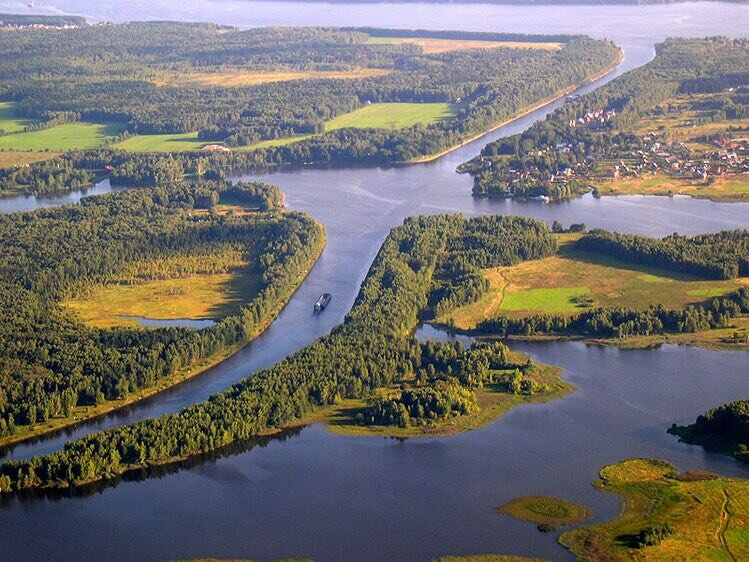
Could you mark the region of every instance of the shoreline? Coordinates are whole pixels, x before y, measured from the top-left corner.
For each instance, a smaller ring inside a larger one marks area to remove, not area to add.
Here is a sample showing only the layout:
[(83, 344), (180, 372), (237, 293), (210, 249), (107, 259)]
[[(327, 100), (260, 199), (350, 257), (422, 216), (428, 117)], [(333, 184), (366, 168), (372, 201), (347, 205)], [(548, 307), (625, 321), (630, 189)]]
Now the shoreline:
[(576, 91), (581, 88), (598, 80), (613, 72), (624, 60), (624, 51), (620, 49), (616, 60), (607, 67), (576, 84), (567, 87), (535, 103), (520, 109), (518, 113), (508, 119), (494, 124), (484, 131), (473, 136), (443, 151), (433, 155), (422, 156), (405, 162), (401, 162), (401, 164), (420, 164), (432, 162), (487, 135), (496, 130), (512, 123)]
[(258, 325), (256, 332), (244, 342), (229, 347), (208, 358), (194, 366), (185, 373), (176, 373), (159, 381), (156, 385), (142, 389), (134, 393), (132, 398), (128, 398), (124, 400), (112, 400), (98, 406), (82, 406), (83, 412), (76, 412), (83, 417), (77, 418), (54, 418), (46, 422), (36, 430), (31, 430), (21, 435), (16, 434), (0, 439), (0, 460), (4, 454), (4, 450), (27, 441), (53, 434), (58, 432), (104, 416), (133, 405), (173, 388), (184, 382), (199, 376), (228, 359), (253, 342), (264, 333), (286, 307), (318, 262), (327, 244), (327, 235), (325, 235), (321, 244), (306, 266), (299, 282), (292, 293), (276, 307), (271, 315)]

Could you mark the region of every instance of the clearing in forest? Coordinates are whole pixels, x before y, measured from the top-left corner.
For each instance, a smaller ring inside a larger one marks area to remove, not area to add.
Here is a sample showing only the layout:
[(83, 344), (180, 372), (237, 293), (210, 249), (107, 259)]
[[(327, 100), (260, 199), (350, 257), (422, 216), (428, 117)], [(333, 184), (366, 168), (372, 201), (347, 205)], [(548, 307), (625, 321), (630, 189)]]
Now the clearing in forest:
[(384, 76), (391, 73), (391, 70), (374, 68), (360, 68), (349, 70), (292, 70), (266, 71), (236, 70), (196, 73), (164, 74), (153, 81), (159, 86), (217, 87), (241, 87), (254, 86), (269, 83), (303, 80), (343, 79), (349, 80)]
[(119, 124), (111, 123), (103, 124), (76, 122), (58, 125), (50, 128), (34, 131), (11, 134), (0, 136), (0, 150), (58, 151), (96, 148), (114, 139), (121, 129)]
[(458, 50), (503, 48), (525, 49), (558, 50), (563, 47), (563, 43), (551, 42), (494, 41), (459, 39), (427, 38), (411, 37), (370, 37), (367, 42), (371, 44), (413, 44), (421, 47), (424, 54), (439, 54)]

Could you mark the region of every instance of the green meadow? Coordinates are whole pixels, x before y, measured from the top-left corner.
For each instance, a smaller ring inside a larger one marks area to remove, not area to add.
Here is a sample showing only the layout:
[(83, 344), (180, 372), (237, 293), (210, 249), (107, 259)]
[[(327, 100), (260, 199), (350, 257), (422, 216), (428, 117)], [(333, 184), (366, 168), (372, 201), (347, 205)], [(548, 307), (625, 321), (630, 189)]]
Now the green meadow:
[(100, 124), (77, 122), (75, 123), (68, 123), (37, 131), (4, 135), (0, 137), (0, 150), (37, 151), (49, 150), (54, 151), (59, 151), (96, 148), (114, 139), (120, 130), (120, 126), (114, 123), (106, 124)]

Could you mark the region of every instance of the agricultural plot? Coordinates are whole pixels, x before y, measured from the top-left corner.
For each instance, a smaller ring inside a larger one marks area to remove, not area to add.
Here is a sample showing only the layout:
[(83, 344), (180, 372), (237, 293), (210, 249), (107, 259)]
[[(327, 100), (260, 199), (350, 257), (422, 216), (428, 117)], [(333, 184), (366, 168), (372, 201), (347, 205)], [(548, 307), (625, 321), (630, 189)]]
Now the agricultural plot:
[(0, 137), (0, 150), (37, 151), (59, 151), (95, 148), (113, 140), (120, 131), (120, 126), (114, 123), (102, 124), (75, 122), (63, 124), (43, 130), (5, 135)]
[(14, 102), (0, 102), (0, 131), (2, 131), (6, 134), (22, 131), (28, 126), (34, 123), (34, 121), (17, 116)]
[(490, 49), (504, 47), (504, 48), (554, 50), (559, 50), (564, 46), (560, 43), (547, 42), (490, 41), (458, 39), (425, 38), (371, 37), (366, 41), (370, 44), (390, 44), (394, 45), (405, 44), (412, 44), (421, 47), (424, 54), (438, 54), (455, 51), (474, 49)]

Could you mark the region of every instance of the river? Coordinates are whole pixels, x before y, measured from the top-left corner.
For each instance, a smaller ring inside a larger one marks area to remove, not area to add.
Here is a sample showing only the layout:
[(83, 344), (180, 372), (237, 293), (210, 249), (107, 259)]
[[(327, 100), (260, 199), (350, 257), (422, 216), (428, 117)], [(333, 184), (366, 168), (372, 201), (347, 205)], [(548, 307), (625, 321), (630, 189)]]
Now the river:
[[(747, 395), (749, 358), (745, 354), (669, 346), (647, 351), (626, 351), (569, 343), (516, 344), (540, 361), (561, 365), (578, 392), (553, 403), (519, 408), (488, 427), (450, 438), (399, 440), (335, 436), (319, 425), (221, 459), (195, 463), (163, 478), (122, 482), (82, 497), (10, 500), (0, 511), (1, 560), (35, 559), (132, 560), (201, 557), (309, 557), (318, 560), (425, 560), (441, 554), (516, 553), (561, 560), (570, 556), (555, 543), (555, 534), (541, 535), (533, 526), (493, 515), (492, 507), (521, 494), (555, 494), (591, 505), (600, 519), (616, 514), (617, 499), (596, 492), (590, 485), (601, 465), (632, 455), (663, 457), (684, 468), (704, 468), (749, 477), (749, 471), (735, 462), (677, 442), (664, 431), (672, 423), (690, 420), (710, 406)], [(40, 441), (15, 447), (5, 458), (22, 458), (59, 449), (66, 440), (100, 429), (174, 411), (205, 398), (258, 369), (269, 366), (330, 330), (348, 311), (371, 262), (387, 232), (407, 216), (421, 213), (514, 214), (650, 235), (703, 232), (749, 227), (749, 204), (726, 204), (680, 197), (583, 198), (557, 203), (474, 200), (470, 193), (470, 178), (453, 173), (457, 165), (475, 155), (488, 140), (519, 132), (563, 102), (556, 102), (429, 164), (371, 169), (302, 169), (278, 171), (258, 176), (283, 188), (290, 208), (306, 211), (326, 226), (330, 240), (319, 262), (284, 311), (260, 338), (225, 362), (194, 379), (128, 409)], [(625, 49), (625, 59), (617, 74), (651, 59), (654, 43), (668, 36), (742, 35), (749, 26), (749, 6), (706, 3), (661, 6), (559, 7), (466, 6), (417, 4), (343, 5), (241, 2), (102, 2), (72, 0), (36, 3), (40, 12), (82, 13), (97, 20), (154, 19), (207, 20), (244, 26), (318, 24), (586, 33), (610, 37)], [(70, 202), (74, 194), (60, 198), (0, 200), (0, 211), (8, 212)], [(312, 315), (312, 304), (321, 292), (331, 292), (334, 299), (322, 315)], [(0, 1), (0, 11), (24, 12), (19, 2)]]

